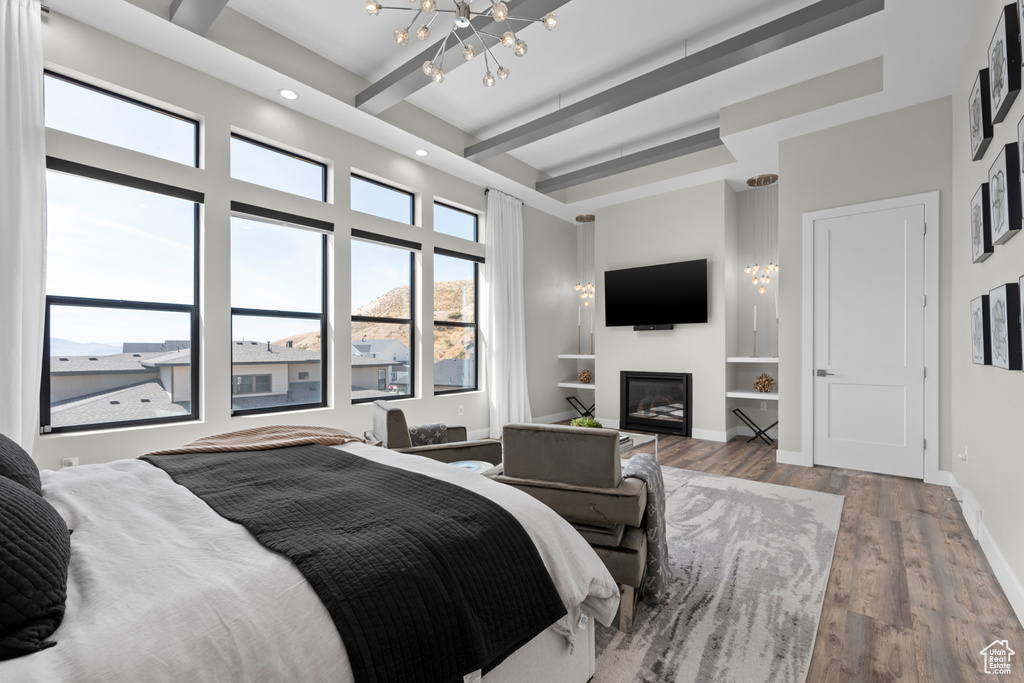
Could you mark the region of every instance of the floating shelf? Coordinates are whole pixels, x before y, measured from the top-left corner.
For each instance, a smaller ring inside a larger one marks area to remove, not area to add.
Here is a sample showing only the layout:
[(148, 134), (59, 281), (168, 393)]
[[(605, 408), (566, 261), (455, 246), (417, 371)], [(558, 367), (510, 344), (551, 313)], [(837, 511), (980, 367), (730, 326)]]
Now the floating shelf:
[(593, 383), (571, 382), (559, 382), (558, 386), (563, 388), (582, 389), (586, 389), (593, 390), (597, 387)]
[(735, 398), (779, 401), (778, 389), (774, 389), (769, 392), (761, 392), (753, 389), (749, 390), (743, 389), (735, 389), (726, 392), (727, 398)]
[(779, 361), (778, 357), (727, 357), (727, 363), (737, 363), (756, 364), (760, 363), (769, 364), (778, 364)]
[(589, 360), (595, 360), (596, 356), (593, 354), (559, 354), (557, 358), (562, 359)]

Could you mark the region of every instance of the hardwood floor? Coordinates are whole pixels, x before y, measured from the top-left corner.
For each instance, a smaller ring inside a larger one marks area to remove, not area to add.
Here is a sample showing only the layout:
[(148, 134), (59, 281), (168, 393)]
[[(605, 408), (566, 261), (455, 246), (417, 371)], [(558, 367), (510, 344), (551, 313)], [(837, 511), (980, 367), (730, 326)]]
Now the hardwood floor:
[[(950, 489), (903, 478), (825, 467), (808, 468), (775, 463), (775, 449), (739, 436), (726, 444), (663, 435), (659, 437), (659, 454), (662, 465), (844, 495), (845, 503), (808, 679), (808, 683), (860, 681), (917, 681), (923, 683), (958, 683), (977, 680), (1024, 681), (1024, 632), (977, 542), (973, 538)], [(995, 640), (1007, 639), (1017, 653), (1011, 660), (1011, 675), (985, 676), (980, 650)]]

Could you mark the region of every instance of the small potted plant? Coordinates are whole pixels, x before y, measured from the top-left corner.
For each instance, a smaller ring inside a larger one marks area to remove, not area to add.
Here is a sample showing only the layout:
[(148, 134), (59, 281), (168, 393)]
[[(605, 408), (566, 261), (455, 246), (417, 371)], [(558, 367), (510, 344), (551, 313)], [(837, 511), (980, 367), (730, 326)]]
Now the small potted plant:
[(579, 417), (570, 421), (571, 425), (576, 427), (591, 428), (602, 428), (602, 424), (592, 417)]

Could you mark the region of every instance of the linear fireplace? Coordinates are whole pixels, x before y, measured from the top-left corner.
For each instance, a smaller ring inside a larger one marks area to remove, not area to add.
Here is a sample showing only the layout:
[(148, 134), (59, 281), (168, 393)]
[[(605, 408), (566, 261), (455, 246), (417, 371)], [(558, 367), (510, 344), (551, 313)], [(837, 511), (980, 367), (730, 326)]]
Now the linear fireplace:
[(677, 373), (621, 371), (620, 429), (644, 431), (691, 437), (692, 373)]

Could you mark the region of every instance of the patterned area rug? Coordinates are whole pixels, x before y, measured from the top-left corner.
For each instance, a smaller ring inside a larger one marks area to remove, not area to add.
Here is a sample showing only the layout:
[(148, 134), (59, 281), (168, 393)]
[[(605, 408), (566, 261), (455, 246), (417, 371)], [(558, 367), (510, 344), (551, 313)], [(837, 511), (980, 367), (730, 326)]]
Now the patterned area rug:
[(653, 682), (801, 682), (806, 679), (830, 568), (843, 505), (842, 496), (664, 467), (670, 562), (674, 577), (665, 601), (656, 606), (639, 603), (632, 635), (598, 625), (596, 673), (591, 683)]

